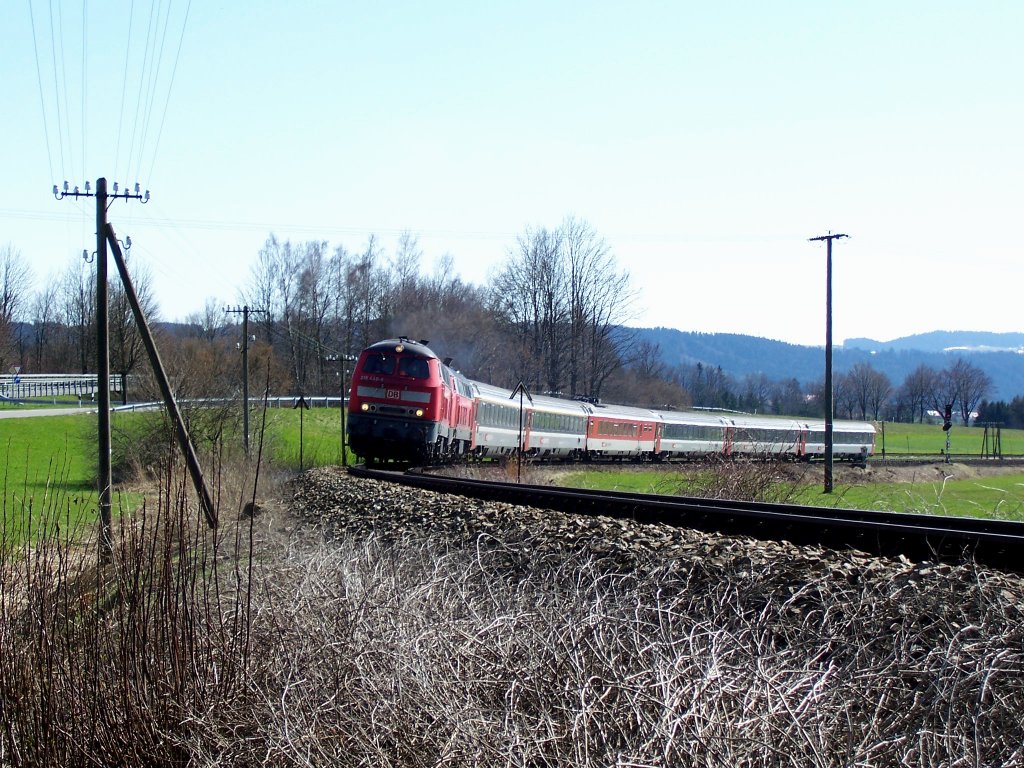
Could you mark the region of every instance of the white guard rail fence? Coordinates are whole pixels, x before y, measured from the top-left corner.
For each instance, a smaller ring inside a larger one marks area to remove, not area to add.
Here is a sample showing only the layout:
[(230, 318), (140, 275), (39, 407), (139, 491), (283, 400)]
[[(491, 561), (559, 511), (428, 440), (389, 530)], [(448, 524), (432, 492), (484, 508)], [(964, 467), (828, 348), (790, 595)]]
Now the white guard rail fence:
[[(93, 374), (0, 374), (0, 398), (12, 400), (67, 397), (78, 398), (91, 398), (97, 392), (97, 376)], [(121, 393), (121, 375), (110, 375), (109, 392)]]
[[(22, 374), (18, 375), (0, 375), (0, 399), (15, 401), (33, 399), (53, 399), (62, 398), (93, 399), (97, 389), (97, 376), (86, 374)], [(316, 395), (304, 395), (304, 400), (310, 408), (334, 408), (347, 402), (347, 397)], [(240, 398), (209, 398), (205, 399), (183, 399), (178, 402), (183, 405), (200, 406), (216, 406), (239, 401)], [(269, 408), (288, 408), (297, 406), (299, 395), (269, 397), (265, 400)], [(150, 410), (163, 407), (163, 401), (133, 403), (111, 409), (119, 411)], [(110, 392), (121, 393), (121, 375), (110, 375)], [(260, 407), (264, 402), (264, 398), (250, 397), (250, 407)]]
[[(251, 408), (260, 408), (265, 402), (269, 408), (296, 408), (300, 396), (286, 396), (262, 398), (250, 398), (249, 403)], [(339, 396), (311, 396), (307, 395), (303, 397), (309, 408), (334, 408), (339, 407), (339, 403), (348, 404), (348, 398), (343, 399)], [(211, 406), (209, 407), (242, 402), (240, 397), (235, 399), (219, 398), (189, 399), (178, 400), (179, 405), (196, 407)], [(160, 409), (164, 407), (163, 401), (153, 401), (151, 402), (141, 402), (115, 406), (111, 409), (118, 412), (140, 411)]]

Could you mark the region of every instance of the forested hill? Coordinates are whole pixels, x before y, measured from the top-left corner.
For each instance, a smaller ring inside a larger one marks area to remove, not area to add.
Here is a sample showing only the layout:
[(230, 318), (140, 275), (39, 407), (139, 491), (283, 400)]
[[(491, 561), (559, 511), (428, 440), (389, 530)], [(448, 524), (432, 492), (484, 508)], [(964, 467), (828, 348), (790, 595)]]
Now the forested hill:
[[(920, 336), (923, 349), (912, 348), (914, 337), (887, 343), (861, 339), (834, 348), (833, 363), (835, 373), (845, 372), (862, 361), (889, 377), (894, 386), (898, 386), (918, 365), (925, 364), (937, 370), (945, 369), (960, 355), (987, 373), (993, 382), (992, 399), (1010, 400), (1016, 395), (1024, 394), (1024, 354), (1005, 351), (940, 350), (955, 347), (1007, 348), (1019, 345), (1018, 337), (1024, 340), (1024, 334), (985, 334), (962, 332), (938, 332)], [(640, 341), (659, 345), (664, 363), (669, 366), (701, 364), (716, 367), (737, 378), (762, 373), (774, 380), (798, 379), (802, 384), (822, 380), (824, 373), (824, 347), (810, 347), (739, 334), (686, 332), (665, 328), (646, 329), (631, 329)]]

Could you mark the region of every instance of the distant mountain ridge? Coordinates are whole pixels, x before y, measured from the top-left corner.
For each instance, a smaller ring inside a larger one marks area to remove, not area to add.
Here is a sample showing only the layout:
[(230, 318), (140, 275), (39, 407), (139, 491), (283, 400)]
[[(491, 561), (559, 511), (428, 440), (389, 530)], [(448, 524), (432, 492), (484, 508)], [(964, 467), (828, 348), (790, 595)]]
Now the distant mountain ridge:
[(865, 338), (849, 338), (842, 345), (844, 349), (861, 349), (871, 351), (903, 351), (942, 352), (949, 350), (964, 350), (984, 352), (1013, 351), (1024, 349), (1024, 333), (1005, 333), (962, 331), (935, 331), (898, 338), (886, 342)]
[[(1013, 350), (1024, 347), (1024, 334), (1006, 333), (936, 331), (884, 342), (867, 339), (848, 339), (843, 345), (834, 347), (833, 368), (836, 373), (846, 372), (861, 361), (888, 375), (894, 387), (900, 386), (908, 374), (922, 363), (940, 371), (961, 356), (987, 373), (993, 381), (993, 391), (988, 399), (1007, 400), (1024, 392), (1024, 354)], [(701, 364), (718, 367), (739, 380), (749, 374), (763, 373), (773, 380), (798, 379), (802, 384), (821, 380), (824, 373), (824, 353), (822, 347), (805, 346), (740, 334), (687, 332), (662, 327), (632, 330), (640, 341), (646, 341), (660, 345), (663, 362), (669, 366)]]

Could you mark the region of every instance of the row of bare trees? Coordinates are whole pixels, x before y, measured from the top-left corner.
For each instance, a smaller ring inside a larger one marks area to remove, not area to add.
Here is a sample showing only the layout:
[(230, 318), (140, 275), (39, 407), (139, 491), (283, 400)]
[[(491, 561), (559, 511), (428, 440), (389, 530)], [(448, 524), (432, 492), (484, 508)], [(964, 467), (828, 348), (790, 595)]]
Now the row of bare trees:
[[(429, 274), (424, 274), (422, 251), (414, 235), (404, 232), (390, 256), (373, 235), (359, 251), (321, 241), (292, 242), (270, 235), (256, 257), (249, 284), (239, 294), (252, 311), (257, 356), (263, 353), (274, 385), (301, 392), (337, 392), (344, 363), (370, 342), (396, 335), (418, 337), (429, 327), (432, 344), (454, 358), (456, 366), (477, 378), (509, 385), (521, 380), (536, 391), (554, 391), (598, 397), (608, 378), (622, 367), (612, 330), (629, 318), (633, 296), (627, 274), (619, 269), (608, 245), (586, 222), (569, 217), (556, 229), (527, 229), (490, 286), (466, 285), (454, 272), (450, 255), (440, 257)], [(0, 371), (15, 363), (34, 371), (88, 372), (95, 364), (95, 273), (92, 265), (78, 261), (32, 296), (32, 272), (13, 246), (0, 251)], [(188, 356), (209, 358), (202, 345), (223, 351), (234, 347), (236, 336), (226, 327), (235, 323), (211, 297), (203, 309), (187, 318), (188, 329), (164, 340), (173, 348), (169, 357), (189, 369)], [(110, 282), (111, 370), (127, 377), (138, 368), (142, 346), (120, 284)], [(158, 312), (145, 271), (133, 264), (134, 282), (151, 320)]]
[[(865, 362), (856, 363), (849, 371), (837, 373), (834, 378), (834, 405), (836, 415), (842, 418), (909, 422), (926, 420), (930, 411), (942, 415), (949, 404), (955, 417), (966, 426), (993, 388), (991, 379), (983, 370), (960, 356), (945, 368), (937, 369), (923, 364), (907, 375), (902, 384), (895, 386), (887, 375)], [(824, 383), (820, 380), (803, 384), (795, 378), (774, 380), (762, 373), (749, 374), (738, 380), (717, 366), (709, 366), (699, 362), (672, 367), (657, 366), (657, 376), (675, 383), (685, 392), (691, 404), (700, 407), (792, 416), (821, 416)], [(655, 346), (642, 343), (636, 356), (641, 360), (657, 357), (660, 353)]]
[(432, 344), (454, 358), (456, 366), (479, 379), (507, 385), (522, 381), (533, 390), (599, 397), (608, 378), (621, 368), (622, 360), (612, 332), (628, 318), (634, 300), (627, 273), (620, 270), (608, 245), (586, 222), (568, 217), (557, 229), (526, 229), (489, 286), (479, 287), (466, 284), (453, 273), (451, 256), (443, 256), (428, 275), (422, 272), (423, 254), (414, 235), (404, 233), (390, 257), (373, 236), (359, 252), (317, 241), (294, 243), (270, 236), (258, 254), (245, 300), (260, 312), (255, 316), (261, 337), (271, 344), (299, 390), (329, 390), (338, 373), (330, 361), (356, 354), (365, 344), (394, 335), (419, 336), (419, 329), (431, 328)]
[[(557, 228), (526, 228), (509, 250), (505, 261), (485, 287), (466, 284), (454, 273), (451, 256), (443, 255), (428, 273), (423, 268), (424, 255), (415, 236), (404, 232), (390, 255), (373, 235), (359, 251), (317, 240), (296, 243), (270, 235), (253, 263), (250, 282), (240, 295), (253, 311), (253, 370), (263, 370), (274, 391), (331, 393), (341, 390), (344, 365), (369, 343), (398, 334), (417, 338), (428, 328), (431, 343), (469, 376), (505, 386), (523, 382), (533, 391), (605, 399), (642, 405), (715, 407), (761, 413), (818, 416), (823, 401), (820, 382), (803, 385), (795, 379), (774, 382), (762, 373), (736, 380), (721, 368), (700, 363), (667, 367), (657, 345), (636, 341), (624, 327), (634, 309), (635, 293), (607, 243), (587, 222), (568, 216)], [(35, 371), (89, 372), (95, 359), (95, 270), (79, 260), (32, 295), (32, 273), (18, 251), (9, 245), (0, 250), (0, 372), (18, 364)], [(929, 410), (941, 413), (950, 403), (964, 425), (993, 387), (987, 374), (961, 357), (941, 371), (922, 364), (896, 387), (885, 374), (862, 362), (835, 377), (834, 401), (838, 417), (922, 421)], [(217, 300), (209, 299), (203, 309), (189, 317), (186, 331), (164, 341), (179, 388), (203, 397), (239, 386), (235, 349), (239, 328)], [(110, 283), (111, 370), (126, 377), (138, 370), (143, 350), (124, 292), (116, 280)], [(158, 312), (146, 270), (132, 264), (136, 288), (151, 319)]]
[(324, 240), (293, 243), (270, 236), (259, 253), (245, 294), (248, 305), (259, 311), (254, 315), (258, 338), (272, 347), (294, 385), (301, 391), (336, 391), (342, 362), (350, 359), (368, 344), (390, 336), (403, 335), (418, 338), (418, 328), (430, 328), (446, 337), (433, 341), (450, 353), (461, 352), (460, 364), (480, 370), (494, 363), (487, 355), (493, 351), (482, 310), (486, 303), (486, 290), (465, 283), (453, 272), (450, 256), (442, 256), (431, 275), (421, 276), (422, 252), (414, 235), (404, 233), (393, 256), (389, 258), (374, 236), (361, 251), (351, 251), (342, 246), (331, 248)]
[(947, 406), (951, 408), (953, 416), (959, 419), (964, 426), (968, 425), (979, 405), (991, 392), (993, 387), (991, 378), (981, 369), (961, 357), (957, 357), (948, 367), (938, 370), (926, 365), (920, 365), (906, 377), (902, 385), (891, 393), (889, 411), (891, 419), (899, 421), (924, 421), (928, 410), (942, 414)]
[[(13, 246), (8, 245), (0, 249), (0, 372), (6, 373), (14, 366), (38, 372), (89, 372), (95, 370), (96, 330), (96, 274), (92, 265), (81, 260), (72, 263), (61, 273), (46, 280), (38, 292), (32, 293), (33, 275), (26, 260)], [(121, 375), (124, 384), (136, 369), (145, 353), (126, 294), (118, 278), (114, 277), (108, 284), (111, 371)], [(143, 265), (132, 264), (136, 292), (147, 316), (156, 317), (157, 309), (149, 273)], [(123, 398), (129, 395), (127, 387), (122, 386)]]

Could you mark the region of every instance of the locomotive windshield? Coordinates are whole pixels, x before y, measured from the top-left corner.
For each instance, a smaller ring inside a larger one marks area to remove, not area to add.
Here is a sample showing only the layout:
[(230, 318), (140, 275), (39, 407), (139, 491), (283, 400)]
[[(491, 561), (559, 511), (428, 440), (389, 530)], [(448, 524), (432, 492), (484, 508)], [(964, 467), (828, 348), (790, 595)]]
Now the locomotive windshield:
[(429, 378), (429, 368), (426, 360), (418, 357), (401, 357), (399, 363), (399, 373), (414, 378)]
[(395, 369), (395, 358), (393, 355), (379, 354), (373, 354), (366, 358), (363, 368), (363, 373), (391, 375)]

